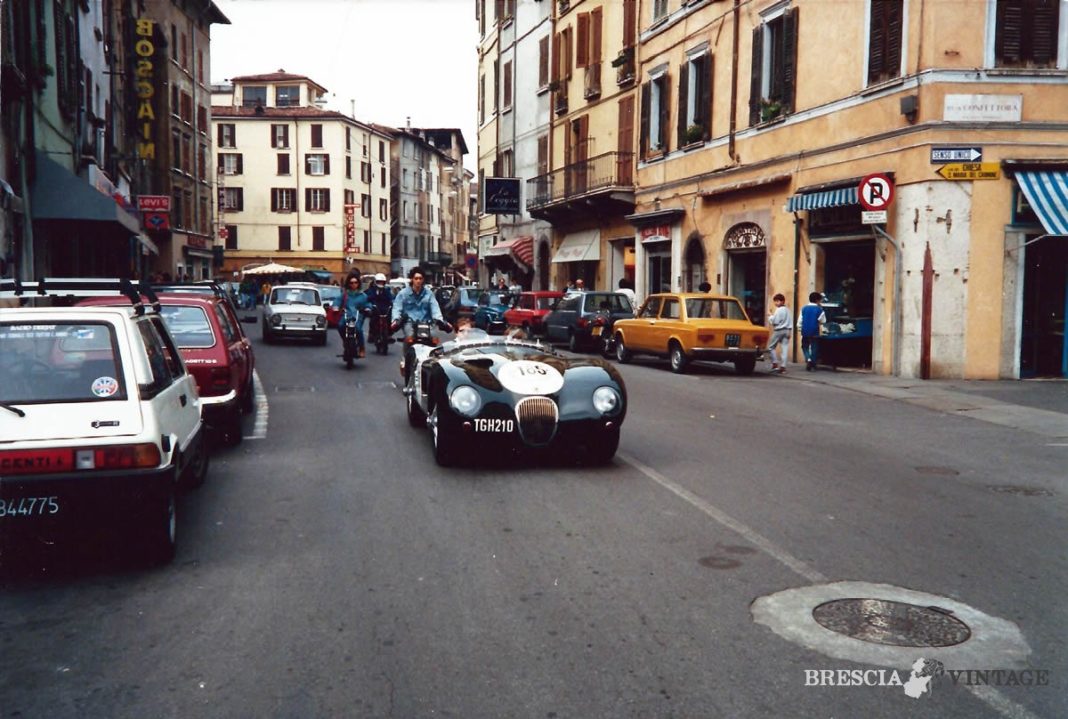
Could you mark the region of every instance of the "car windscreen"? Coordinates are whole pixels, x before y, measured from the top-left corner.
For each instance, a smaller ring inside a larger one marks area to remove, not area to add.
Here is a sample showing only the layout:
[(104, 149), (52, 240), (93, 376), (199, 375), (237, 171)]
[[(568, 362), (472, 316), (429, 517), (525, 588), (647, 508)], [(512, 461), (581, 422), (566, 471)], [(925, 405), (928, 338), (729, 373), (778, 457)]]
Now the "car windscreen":
[(686, 316), (691, 319), (719, 319), (742, 320), (747, 320), (739, 301), (732, 299), (695, 298), (686, 299)]
[(609, 294), (587, 293), (585, 309), (586, 312), (607, 311), (611, 313), (630, 313), (633, 311), (630, 303), (627, 297), (621, 294)]
[(509, 304), (511, 295), (505, 292), (489, 292), (487, 295), (489, 305), (502, 305)]
[(78, 402), (127, 399), (120, 363), (117, 359), (117, 346), (113, 327), (106, 322), (64, 323), (45, 322), (29, 324), (0, 323), (0, 403)]
[(162, 306), (160, 313), (167, 328), (178, 347), (183, 348), (205, 348), (213, 346), (215, 342), (214, 333), (207, 315), (201, 307), (183, 306)]
[(271, 304), (310, 305), (320, 305), (318, 292), (316, 290), (304, 288), (279, 288), (272, 291), (272, 295)]
[(538, 297), (536, 300), (536, 308), (540, 310), (551, 310), (558, 298), (550, 297)]
[(332, 302), (341, 296), (341, 287), (328, 286), (320, 289), (321, 299), (323, 303)]
[(443, 355), (455, 359), (461, 359), (466, 356), (489, 355), (497, 355), (502, 356), (510, 360), (527, 359), (534, 357), (544, 357), (551, 354), (550, 350), (543, 346), (496, 341), (483, 343), (473, 342), (459, 345), (453, 348), (447, 348)]

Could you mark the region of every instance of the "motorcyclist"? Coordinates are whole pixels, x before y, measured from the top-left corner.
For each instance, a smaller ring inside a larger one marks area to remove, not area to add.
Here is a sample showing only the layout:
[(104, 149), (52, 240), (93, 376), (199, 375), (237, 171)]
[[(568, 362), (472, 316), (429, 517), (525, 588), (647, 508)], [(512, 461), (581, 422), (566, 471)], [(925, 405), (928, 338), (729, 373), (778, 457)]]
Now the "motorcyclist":
[(364, 292), (374, 308), (376, 313), (383, 316), (390, 317), (394, 297), (392, 292), (386, 284), (386, 276), (382, 273), (377, 273), (374, 277), (374, 284)]
[[(403, 322), (436, 322), (439, 328), (446, 332), (452, 332), (452, 326), (444, 320), (440, 307), (433, 293), (425, 287), (425, 275), (420, 267), (410, 269), (409, 275), (410, 285), (401, 290), (394, 299), (392, 310), (390, 332), (394, 333), (401, 329)], [(406, 385), (415, 359), (414, 346), (408, 345), (405, 350), (404, 362)]]
[(348, 276), (341, 294), (334, 302), (334, 307), (340, 308), (342, 312), (338, 324), (338, 330), (344, 344), (345, 325), (348, 318), (352, 317), (356, 319), (358, 354), (361, 358), (365, 356), (364, 338), (362, 326), (363, 316), (362, 310), (371, 306), (371, 302), (361, 288), (361, 281), (359, 272), (352, 272)]

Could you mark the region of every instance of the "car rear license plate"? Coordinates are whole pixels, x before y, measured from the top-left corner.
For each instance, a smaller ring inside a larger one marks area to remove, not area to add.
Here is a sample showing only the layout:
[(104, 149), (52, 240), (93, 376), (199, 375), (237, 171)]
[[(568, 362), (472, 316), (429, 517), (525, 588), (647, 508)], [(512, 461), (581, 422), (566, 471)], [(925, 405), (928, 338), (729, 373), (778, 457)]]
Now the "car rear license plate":
[(66, 448), (60, 449), (26, 450), (15, 450), (0, 452), (0, 476), (11, 475), (36, 474), (71, 471), (73, 467), (73, 450)]
[(591, 334), (592, 336), (597, 337), (601, 335), (602, 333), (602, 327), (598, 326), (597, 326), (593, 328), (592, 327)]
[(726, 334), (725, 339), (725, 343), (726, 347), (739, 347), (741, 339), (741, 334)]
[(58, 497), (54, 496), (46, 497), (24, 497), (0, 499), (0, 519), (7, 518), (54, 515), (60, 511)]

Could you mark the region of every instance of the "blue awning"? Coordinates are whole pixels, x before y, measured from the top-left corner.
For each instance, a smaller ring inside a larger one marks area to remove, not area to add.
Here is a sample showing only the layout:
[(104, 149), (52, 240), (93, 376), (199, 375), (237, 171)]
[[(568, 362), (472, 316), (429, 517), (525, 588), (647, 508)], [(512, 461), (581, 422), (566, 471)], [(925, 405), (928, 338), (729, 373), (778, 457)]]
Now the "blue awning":
[(791, 212), (829, 208), (859, 204), (856, 186), (816, 192), (797, 194), (790, 197), (787, 204), (786, 211)]
[(1030, 205), (1039, 218), (1044, 229), (1050, 235), (1068, 235), (1068, 171), (1022, 171), (1014, 173), (1016, 180)]

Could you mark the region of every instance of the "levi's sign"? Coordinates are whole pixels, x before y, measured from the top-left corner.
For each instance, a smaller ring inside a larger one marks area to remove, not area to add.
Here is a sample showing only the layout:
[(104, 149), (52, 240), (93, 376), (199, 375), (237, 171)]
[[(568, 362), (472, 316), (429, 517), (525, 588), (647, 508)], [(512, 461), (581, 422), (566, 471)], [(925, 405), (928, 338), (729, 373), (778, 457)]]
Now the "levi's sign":
[(164, 195), (141, 195), (137, 197), (137, 206), (139, 211), (148, 211), (169, 212), (171, 208), (171, 200), (170, 196)]
[(982, 157), (982, 148), (974, 147), (968, 147), (954, 146), (952, 147), (932, 147), (930, 151), (930, 163), (935, 164), (957, 162), (967, 162), (971, 163), (981, 161)]

